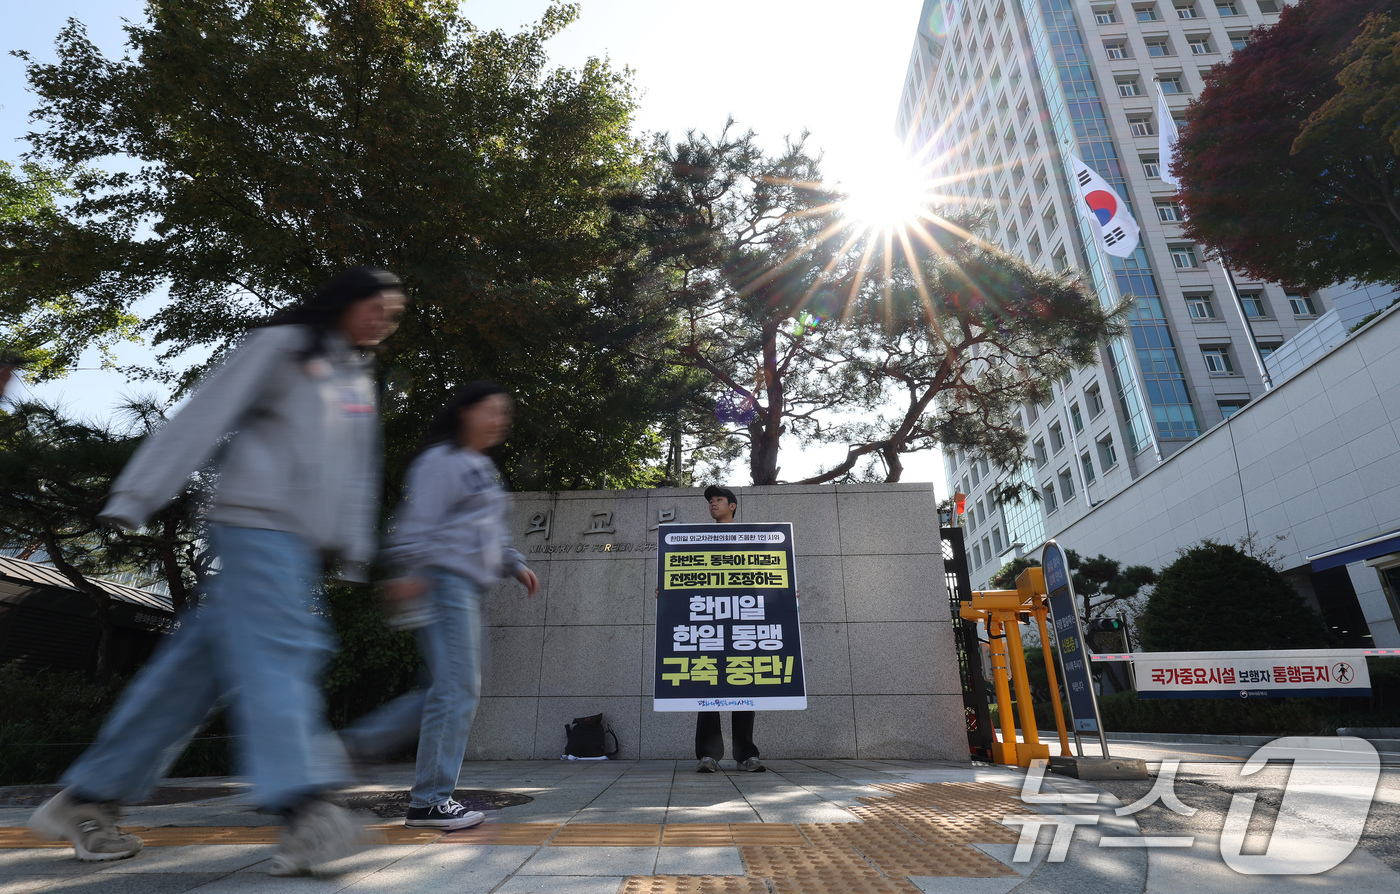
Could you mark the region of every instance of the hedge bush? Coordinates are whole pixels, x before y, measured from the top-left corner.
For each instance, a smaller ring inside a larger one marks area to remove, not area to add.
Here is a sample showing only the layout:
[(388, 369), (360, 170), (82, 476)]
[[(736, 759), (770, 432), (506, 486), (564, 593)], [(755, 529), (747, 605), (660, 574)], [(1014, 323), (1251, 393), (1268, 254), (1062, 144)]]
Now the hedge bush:
[[(65, 768), (92, 742), (129, 678), (116, 678), (105, 684), (89, 682), (83, 674), (50, 671), (28, 672), (13, 663), (0, 668), (0, 785), (55, 783)], [(175, 763), (171, 776), (228, 775), (231, 771), (231, 758), (227, 738), (218, 719)]]

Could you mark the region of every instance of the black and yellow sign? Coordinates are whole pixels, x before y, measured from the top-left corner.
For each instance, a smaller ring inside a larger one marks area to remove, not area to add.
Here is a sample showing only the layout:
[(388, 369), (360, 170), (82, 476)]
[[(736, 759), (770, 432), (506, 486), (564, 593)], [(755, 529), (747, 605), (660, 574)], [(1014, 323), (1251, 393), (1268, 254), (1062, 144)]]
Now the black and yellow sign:
[(654, 707), (655, 711), (797, 710), (806, 709), (791, 523), (758, 524), (661, 525), (658, 530), (658, 589)]

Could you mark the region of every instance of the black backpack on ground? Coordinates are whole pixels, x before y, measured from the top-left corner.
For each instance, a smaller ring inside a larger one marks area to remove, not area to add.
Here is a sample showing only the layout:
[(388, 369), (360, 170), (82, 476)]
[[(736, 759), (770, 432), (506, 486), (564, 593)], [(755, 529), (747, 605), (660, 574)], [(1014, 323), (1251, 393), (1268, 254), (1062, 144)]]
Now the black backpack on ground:
[[(617, 738), (601, 714), (573, 719), (571, 724), (565, 724), (566, 738), (566, 755), (583, 758), (613, 757), (619, 750)], [(608, 751), (606, 739), (612, 737), (612, 749)]]

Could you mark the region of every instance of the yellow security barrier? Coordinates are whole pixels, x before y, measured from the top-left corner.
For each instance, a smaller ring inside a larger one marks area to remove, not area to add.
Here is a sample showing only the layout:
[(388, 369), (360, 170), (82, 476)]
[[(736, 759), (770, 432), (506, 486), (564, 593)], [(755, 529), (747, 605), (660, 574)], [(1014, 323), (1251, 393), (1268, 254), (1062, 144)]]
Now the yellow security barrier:
[[(965, 619), (983, 622), (988, 632), (993, 680), (1003, 740), (994, 746), (994, 759), (999, 763), (1028, 767), (1033, 760), (1049, 758), (1049, 747), (1040, 742), (1032, 704), (1019, 623), (1033, 615), (1037, 623), (1042, 643), (1048, 643), (1046, 620), (1048, 613), (1043, 573), (1040, 568), (1028, 568), (1017, 577), (1017, 590), (973, 591), (971, 600), (962, 602), (960, 616)], [(1066, 725), (1058, 696), (1059, 689), (1052, 650), (1047, 647), (1043, 651), (1062, 754), (1070, 754)], [(1017, 742), (1011, 704), (1011, 691), (1013, 687), (1025, 742)]]

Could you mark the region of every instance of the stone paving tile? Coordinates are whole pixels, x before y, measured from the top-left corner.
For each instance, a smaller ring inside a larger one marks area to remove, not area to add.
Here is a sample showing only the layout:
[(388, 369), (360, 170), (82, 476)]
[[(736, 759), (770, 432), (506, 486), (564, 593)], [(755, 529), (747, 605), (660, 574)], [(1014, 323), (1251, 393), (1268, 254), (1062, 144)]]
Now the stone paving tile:
[(105, 864), (102, 874), (138, 873), (142, 874), (204, 872), (233, 873), (271, 859), (276, 849), (274, 844), (260, 845), (192, 845), (172, 847), (147, 847), (134, 857)]
[(652, 875), (657, 861), (659, 847), (548, 847), (542, 849), (519, 870), (518, 875), (577, 876), (620, 875)]
[(40, 891), (67, 894), (182, 894), (222, 878), (218, 873), (189, 873), (125, 874), (109, 875), (99, 874), (61, 879)]
[(0, 878), (41, 875), (66, 876), (88, 875), (101, 870), (111, 864), (79, 862), (70, 845), (58, 848), (16, 849), (0, 849)]
[(657, 876), (744, 876), (745, 870), (737, 847), (663, 847), (659, 852), (654, 872)]
[(450, 847), (430, 844), (423, 850), (363, 877), (343, 889), (348, 894), (355, 894), (450, 891), (454, 894), (487, 894), (519, 870), (540, 849), (530, 846), (468, 846)]

